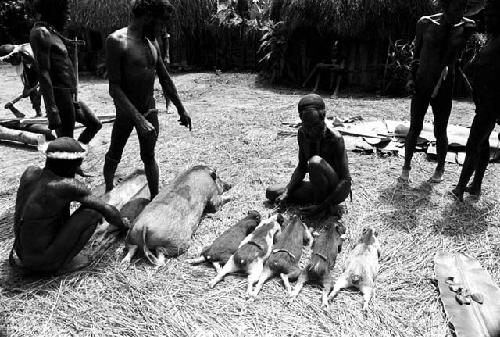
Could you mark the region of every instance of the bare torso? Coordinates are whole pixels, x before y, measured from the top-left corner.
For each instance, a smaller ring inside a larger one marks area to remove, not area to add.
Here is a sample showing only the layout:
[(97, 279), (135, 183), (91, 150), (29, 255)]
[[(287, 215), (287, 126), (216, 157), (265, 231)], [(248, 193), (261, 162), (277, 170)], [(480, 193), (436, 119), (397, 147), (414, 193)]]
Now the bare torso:
[[(498, 96), (500, 89), (500, 37), (491, 38), (475, 58), (471, 64), (472, 78), (472, 82), (474, 93), (474, 97), (477, 104), (488, 104), (492, 106), (497, 106), (499, 101)], [(500, 118), (500, 113), (497, 108), (496, 110)]]
[(154, 107), (154, 102), (153, 91), (156, 73), (156, 66), (158, 58), (157, 50), (151, 41), (145, 39), (139, 39), (129, 36), (128, 28), (124, 28), (111, 34), (109, 38), (119, 42), (120, 48), (120, 86), (127, 97), (140, 113), (144, 113), (149, 109)]
[(422, 17), (417, 24), (417, 40), (416, 53), (415, 58), (420, 58), (420, 65), (417, 72), (416, 77), (417, 86), (425, 88), (434, 88), (444, 68), (448, 65), (449, 76), (453, 76), (454, 72), (454, 65), (458, 54), (464, 47), (470, 35), (475, 27), (474, 21), (464, 18), (458, 23), (454, 25), (444, 23), (443, 14), (437, 14), (435, 15)]
[(56, 33), (41, 25), (37, 25), (32, 29), (31, 34), (32, 36), (36, 36), (44, 40), (43, 45), (49, 50), (37, 51), (38, 44), (32, 44), (33, 51), (35, 55), (49, 51), (49, 59), (50, 65), (49, 72), (53, 88), (66, 88), (76, 90), (76, 78), (73, 66), (66, 47), (63, 41)]
[(80, 198), (85, 195), (90, 194), (89, 190), (75, 179), (59, 177), (50, 171), (36, 167), (29, 167), (22, 176), (16, 199), (15, 228), (16, 236), (23, 250), (23, 255), (28, 254), (35, 254), (39, 252), (43, 252), (51, 243), (70, 214), (70, 203)]

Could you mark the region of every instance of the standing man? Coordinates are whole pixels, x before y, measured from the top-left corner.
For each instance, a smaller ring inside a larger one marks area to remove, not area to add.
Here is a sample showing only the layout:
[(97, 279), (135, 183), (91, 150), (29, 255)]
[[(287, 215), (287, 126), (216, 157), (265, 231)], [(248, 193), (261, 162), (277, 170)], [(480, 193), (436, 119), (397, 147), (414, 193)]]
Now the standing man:
[[(500, 29), (500, 2), (496, 0), (489, 0), (485, 12), (485, 20), (488, 39), (485, 45), (472, 61), (470, 67), (472, 74), (473, 95), (476, 106), (476, 113), (470, 130), (470, 134), (466, 146), (466, 158), (464, 162), (458, 184), (452, 192), (455, 197), (462, 201), (464, 192), (468, 192), (471, 196), (480, 197), (482, 182), (490, 157), (490, 149), (489, 138), (495, 126), (495, 122), (500, 123)], [(466, 185), (474, 172), (474, 177), (470, 186)]]
[(116, 108), (116, 120), (113, 127), (110, 146), (105, 158), (104, 171), (106, 191), (113, 189), (113, 179), (125, 145), (133, 129), (136, 128), (140, 146), (140, 155), (143, 162), (148, 183), (152, 198), (158, 194), (159, 184), (159, 175), (158, 166), (155, 159), (155, 146), (159, 131), (158, 117), (153, 92), (155, 77), (157, 73), (165, 96), (176, 106), (180, 119), (180, 124), (187, 127), (191, 130), (191, 118), (180, 100), (175, 86), (168, 73), (160, 55), (158, 43), (155, 38), (170, 17), (173, 9), (167, 0), (136, 0), (132, 6), (132, 18), (129, 26), (114, 32), (107, 39), (106, 44), (107, 66), (109, 78), (109, 92), (114, 101)]
[(82, 123), (86, 127), (77, 140), (84, 144), (88, 144), (102, 126), (100, 122), (87, 106), (81, 102), (76, 102), (77, 84), (76, 75), (65, 44), (72, 43), (61, 34), (68, 19), (68, 0), (27, 0), (26, 2), (36, 14), (38, 20), (30, 32), (30, 42), (39, 73), (40, 88), (44, 101), (50, 130), (55, 130), (58, 137), (73, 137), (75, 121)]
[(475, 22), (463, 17), (468, 0), (439, 0), (444, 12), (430, 16), (424, 16), (417, 22), (415, 44), (414, 59), (411, 66), (411, 77), (407, 84), (408, 91), (413, 92), (411, 107), (411, 114), (410, 129), (406, 138), (405, 149), (405, 160), (400, 179), (408, 182), (411, 168), (411, 162), (416, 145), (417, 139), (423, 127), (423, 122), (429, 103), (432, 107), (434, 118), (434, 134), (436, 138), (437, 156), (437, 166), (434, 173), (430, 179), (431, 182), (437, 183), (441, 181), (445, 170), (445, 160), (448, 148), (447, 127), (452, 107), (453, 88), (455, 73), (455, 64), (458, 54), (464, 47), (466, 42), (475, 29)]
[[(324, 101), (318, 94), (308, 94), (298, 102), (298, 110), (303, 126), (298, 130), (298, 164), (287, 186), (271, 186), (266, 191), (266, 197), (271, 201), (281, 203), (285, 202), (306, 203), (312, 203), (313, 205), (300, 209), (305, 216), (322, 216), (328, 214), (338, 215), (338, 205), (344, 201), (350, 194), (352, 181), (348, 167), (348, 160), (343, 137), (338, 131), (332, 131), (326, 126), (325, 119), (326, 114)], [(305, 173), (309, 173), (309, 181), (304, 181)]]
[(37, 87), (39, 82), (38, 70), (36, 69), (34, 56), (30, 44), (26, 43), (21, 45), (4, 45), (0, 46), (0, 61), (9, 63), (13, 66), (20, 68), (19, 72), (23, 86), (22, 98), (30, 97), (31, 104), (36, 113), (36, 117), (42, 117), (41, 106), (41, 95)]

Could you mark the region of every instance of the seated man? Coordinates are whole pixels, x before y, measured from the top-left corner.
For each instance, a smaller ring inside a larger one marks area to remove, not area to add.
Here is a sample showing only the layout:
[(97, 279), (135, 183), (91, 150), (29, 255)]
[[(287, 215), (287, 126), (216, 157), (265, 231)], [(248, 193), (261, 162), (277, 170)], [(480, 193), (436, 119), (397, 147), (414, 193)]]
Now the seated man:
[[(33, 52), (29, 43), (19, 45), (4, 45), (0, 46), (0, 61), (9, 63), (13, 66), (18, 67), (18, 73), (23, 84), (23, 90), (22, 97), (24, 98), (29, 96), (37, 117), (42, 117), (41, 106), (41, 95), (38, 88), (39, 80), (39, 76), (35, 64)], [(21, 118), (25, 116), (15, 116)]]
[[(15, 237), (14, 246), (9, 258), (10, 263), (14, 264), (14, 250), (19, 260), (21, 266), (30, 271), (43, 274), (68, 272), (80, 269), (89, 263), (88, 259), (82, 255), (77, 256), (92, 235), (103, 215), (110, 224), (120, 228), (126, 228), (116, 208), (103, 202), (99, 198), (92, 196), (90, 190), (74, 178), (76, 171), (82, 162), (86, 152), (79, 142), (71, 138), (61, 137), (49, 143), (46, 152), (47, 159), (43, 169), (31, 166), (23, 173), (17, 193), (14, 221), (14, 229)], [(80, 208), (70, 215), (70, 204), (74, 200), (81, 204)]]
[[(282, 203), (286, 201), (301, 203), (310, 203), (314, 205), (300, 209), (306, 216), (322, 216), (329, 212), (335, 214), (339, 211), (337, 205), (344, 201), (351, 192), (351, 179), (348, 167), (348, 161), (343, 138), (337, 131), (330, 130), (325, 123), (325, 105), (323, 100), (319, 95), (311, 94), (302, 98), (298, 104), (298, 110), (303, 126), (298, 130), (299, 162), (287, 186), (274, 186), (266, 189), (266, 197), (272, 201)], [(309, 172), (309, 181), (304, 181), (305, 173)]]

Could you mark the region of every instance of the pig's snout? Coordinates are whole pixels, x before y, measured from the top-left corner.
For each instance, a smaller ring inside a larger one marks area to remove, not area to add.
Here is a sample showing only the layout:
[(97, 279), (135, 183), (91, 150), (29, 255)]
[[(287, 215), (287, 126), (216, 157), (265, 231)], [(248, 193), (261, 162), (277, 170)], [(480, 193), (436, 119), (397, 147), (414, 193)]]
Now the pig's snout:
[(219, 194), (221, 194), (231, 189), (232, 187), (233, 186), (229, 183), (228, 183), (217, 177), (215, 181), (217, 186), (217, 188), (219, 192)]

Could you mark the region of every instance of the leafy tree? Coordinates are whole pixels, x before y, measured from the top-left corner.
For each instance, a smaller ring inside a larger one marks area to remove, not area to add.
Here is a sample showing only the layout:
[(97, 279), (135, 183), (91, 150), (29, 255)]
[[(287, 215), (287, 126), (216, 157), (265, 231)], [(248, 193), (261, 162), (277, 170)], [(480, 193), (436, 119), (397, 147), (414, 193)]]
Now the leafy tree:
[(27, 12), (24, 5), (24, 0), (2, 0), (0, 3), (0, 44), (10, 43), (19, 44), (28, 42), (29, 38), (29, 32), (32, 26), (32, 21)]

